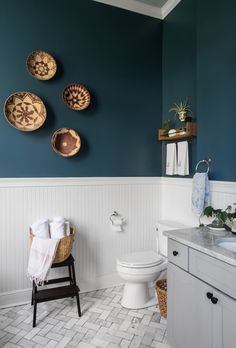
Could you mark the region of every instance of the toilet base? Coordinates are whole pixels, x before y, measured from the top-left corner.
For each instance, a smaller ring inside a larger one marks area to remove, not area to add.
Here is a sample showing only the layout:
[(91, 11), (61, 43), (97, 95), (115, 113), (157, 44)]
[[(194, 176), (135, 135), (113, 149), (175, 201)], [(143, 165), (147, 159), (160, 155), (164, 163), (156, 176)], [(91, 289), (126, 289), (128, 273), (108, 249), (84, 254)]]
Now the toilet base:
[(150, 296), (148, 285), (148, 283), (126, 283), (124, 287), (123, 297), (121, 303), (122, 306), (129, 309), (139, 309), (157, 305), (157, 300), (155, 296)]

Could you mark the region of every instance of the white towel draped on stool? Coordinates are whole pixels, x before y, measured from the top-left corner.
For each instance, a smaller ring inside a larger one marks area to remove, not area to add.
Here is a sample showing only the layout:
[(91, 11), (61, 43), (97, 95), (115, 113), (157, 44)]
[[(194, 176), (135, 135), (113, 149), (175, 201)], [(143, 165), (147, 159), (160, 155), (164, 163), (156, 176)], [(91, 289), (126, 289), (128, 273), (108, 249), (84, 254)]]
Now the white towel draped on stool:
[(177, 163), (176, 148), (176, 144), (174, 143), (170, 143), (166, 145), (166, 175), (173, 175), (177, 174)]
[(30, 251), (28, 265), (28, 275), (30, 279), (35, 281), (36, 284), (42, 284), (46, 281), (53, 261), (58, 247), (59, 239), (52, 239), (40, 238), (34, 237), (33, 240)]
[(186, 141), (180, 141), (182, 142), (178, 142), (178, 175), (185, 176), (185, 175), (189, 175), (189, 161), (188, 146), (188, 142)]

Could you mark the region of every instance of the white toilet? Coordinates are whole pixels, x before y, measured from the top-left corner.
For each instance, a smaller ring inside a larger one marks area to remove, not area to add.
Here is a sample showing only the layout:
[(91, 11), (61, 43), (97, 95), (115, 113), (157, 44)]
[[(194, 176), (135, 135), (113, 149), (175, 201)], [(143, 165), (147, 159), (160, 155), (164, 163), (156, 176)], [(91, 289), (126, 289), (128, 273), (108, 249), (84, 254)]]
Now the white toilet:
[(126, 308), (135, 309), (143, 308), (155, 305), (157, 300), (155, 296), (150, 297), (150, 290), (148, 286), (150, 282), (156, 281), (167, 268), (167, 238), (163, 234), (164, 231), (187, 227), (187, 226), (178, 222), (174, 221), (162, 220), (157, 223), (157, 253), (151, 250), (132, 253), (122, 256), (117, 259), (117, 271), (119, 275), (125, 282), (124, 290), (121, 305)]

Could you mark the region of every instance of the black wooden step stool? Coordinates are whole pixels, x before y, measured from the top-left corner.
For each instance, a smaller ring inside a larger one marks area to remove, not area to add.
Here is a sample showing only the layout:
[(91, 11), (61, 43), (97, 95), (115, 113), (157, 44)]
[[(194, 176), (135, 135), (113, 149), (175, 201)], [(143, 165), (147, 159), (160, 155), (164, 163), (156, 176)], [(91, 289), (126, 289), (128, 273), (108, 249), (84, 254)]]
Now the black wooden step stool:
[(70, 285), (39, 290), (37, 286), (33, 280), (32, 294), (31, 305), (34, 305), (33, 318), (33, 328), (36, 324), (37, 303), (60, 299), (70, 297), (76, 297), (77, 303), (78, 313), (80, 318), (81, 314), (79, 295), (80, 290), (76, 283), (76, 279), (74, 265), (74, 259), (71, 254), (65, 261), (58, 263), (53, 263), (51, 267), (52, 268), (64, 267), (68, 267), (69, 276), (61, 278), (51, 279), (44, 283), (44, 286), (51, 284), (59, 283), (64, 282), (70, 282)]

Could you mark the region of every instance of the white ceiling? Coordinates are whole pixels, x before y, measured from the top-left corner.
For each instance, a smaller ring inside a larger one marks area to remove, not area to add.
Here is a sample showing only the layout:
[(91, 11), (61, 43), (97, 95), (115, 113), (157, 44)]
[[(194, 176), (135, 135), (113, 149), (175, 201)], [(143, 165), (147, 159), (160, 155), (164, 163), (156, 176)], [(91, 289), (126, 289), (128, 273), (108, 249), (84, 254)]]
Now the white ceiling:
[(94, 0), (94, 1), (102, 3), (121, 8), (138, 13), (156, 18), (163, 19), (170, 13), (173, 9), (181, 0)]

